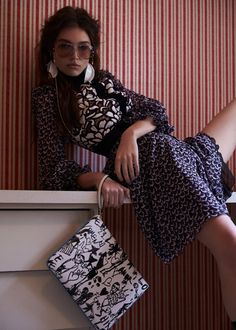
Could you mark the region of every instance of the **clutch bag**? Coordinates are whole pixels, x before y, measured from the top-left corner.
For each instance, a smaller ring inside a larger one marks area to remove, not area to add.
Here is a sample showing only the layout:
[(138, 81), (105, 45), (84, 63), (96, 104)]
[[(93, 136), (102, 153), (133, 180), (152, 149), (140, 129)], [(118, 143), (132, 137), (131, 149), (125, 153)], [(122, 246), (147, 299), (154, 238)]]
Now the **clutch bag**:
[(88, 318), (94, 329), (106, 330), (111, 328), (114, 323), (127, 311), (148, 288), (148, 284), (139, 272), (129, 260), (126, 253), (124, 252), (103, 222), (100, 215), (95, 215), (56, 251), (48, 258), (48, 267), (60, 282), (74, 301)]

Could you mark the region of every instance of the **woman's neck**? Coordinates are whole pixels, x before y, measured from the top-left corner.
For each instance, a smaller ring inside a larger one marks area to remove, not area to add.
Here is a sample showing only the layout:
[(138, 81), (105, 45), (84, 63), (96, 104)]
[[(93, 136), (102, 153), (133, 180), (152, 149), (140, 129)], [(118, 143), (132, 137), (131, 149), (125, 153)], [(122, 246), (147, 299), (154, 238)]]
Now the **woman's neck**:
[(65, 74), (60, 71), (60, 74), (62, 78), (68, 82), (71, 86), (73, 90), (78, 91), (80, 88), (81, 84), (83, 84), (84, 83), (85, 73), (86, 70), (85, 69), (82, 73), (77, 76), (69, 76)]

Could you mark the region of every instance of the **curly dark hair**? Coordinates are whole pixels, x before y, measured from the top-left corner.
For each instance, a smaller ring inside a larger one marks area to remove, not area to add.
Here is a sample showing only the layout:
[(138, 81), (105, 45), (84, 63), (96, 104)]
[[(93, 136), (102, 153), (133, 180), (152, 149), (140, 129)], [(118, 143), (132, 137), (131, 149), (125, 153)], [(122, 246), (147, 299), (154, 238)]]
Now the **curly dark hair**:
[[(56, 39), (62, 29), (73, 27), (78, 27), (87, 33), (93, 47), (93, 53), (90, 62), (92, 60), (95, 71), (95, 77), (99, 76), (100, 60), (98, 52), (100, 44), (100, 26), (98, 20), (94, 19), (84, 8), (67, 6), (60, 9), (52, 16), (47, 20), (45, 20), (45, 24), (41, 30), (41, 37), (38, 46), (36, 47), (37, 53), (37, 74), (39, 81), (38, 80), (39, 85), (55, 85), (55, 80), (48, 74), (47, 65), (52, 59), (53, 50)], [(60, 102), (60, 109), (67, 127), (71, 130), (74, 126), (75, 122), (75, 98), (70, 83), (65, 79), (64, 79), (62, 74), (58, 74), (57, 79), (58, 91), (58, 95)], [(66, 130), (64, 129), (59, 114), (58, 117), (58, 127), (61, 132), (66, 133)]]
[(57, 38), (61, 30), (66, 28), (73, 27), (78, 27), (85, 31), (88, 35), (91, 41), (94, 50), (93, 55), (93, 65), (96, 73), (98, 72), (100, 64), (100, 60), (98, 52), (100, 44), (100, 26), (97, 20), (92, 17), (85, 9), (78, 7), (74, 8), (70, 6), (67, 6), (60, 9), (52, 16), (47, 20), (45, 20), (45, 23), (41, 31), (41, 38), (39, 43), (37, 47), (38, 53), (38, 60), (37, 67), (38, 65), (40, 84), (44, 84), (49, 82), (48, 74), (47, 69), (47, 64), (52, 58), (52, 54), (54, 45)]

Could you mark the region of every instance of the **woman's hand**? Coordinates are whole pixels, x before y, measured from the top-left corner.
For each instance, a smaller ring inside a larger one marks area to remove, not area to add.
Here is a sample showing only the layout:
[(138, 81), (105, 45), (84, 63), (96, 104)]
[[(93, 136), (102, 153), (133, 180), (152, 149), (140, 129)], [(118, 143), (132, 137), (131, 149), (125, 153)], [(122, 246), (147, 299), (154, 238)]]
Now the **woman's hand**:
[(123, 133), (118, 149), (117, 150), (115, 162), (115, 173), (120, 181), (124, 181), (128, 183), (129, 183), (136, 178), (135, 177), (139, 175), (139, 155), (138, 150), (137, 139), (133, 131), (128, 129)]
[[(101, 193), (102, 191), (103, 203), (104, 207), (120, 207), (124, 202), (126, 198), (130, 199), (129, 189), (128, 189), (117, 182), (113, 180), (109, 177), (107, 177), (103, 183), (102, 186)], [(91, 189), (98, 189), (102, 179), (103, 178), (105, 174), (102, 172), (87, 172), (89, 173), (84, 173), (79, 175), (77, 178), (77, 182), (79, 187), (86, 190)]]
[(130, 197), (129, 189), (123, 186), (117, 182), (108, 177), (104, 182), (102, 186), (101, 193), (102, 191), (103, 203), (104, 207), (113, 207), (117, 208), (124, 204), (125, 199), (129, 199)]
[(117, 150), (115, 161), (115, 173), (120, 181), (124, 181), (129, 183), (136, 178), (139, 174), (139, 153), (138, 148), (137, 139), (146, 134), (154, 130), (155, 126), (153, 123), (152, 118), (145, 118), (147, 119), (137, 121), (132, 125), (122, 134), (119, 146)]

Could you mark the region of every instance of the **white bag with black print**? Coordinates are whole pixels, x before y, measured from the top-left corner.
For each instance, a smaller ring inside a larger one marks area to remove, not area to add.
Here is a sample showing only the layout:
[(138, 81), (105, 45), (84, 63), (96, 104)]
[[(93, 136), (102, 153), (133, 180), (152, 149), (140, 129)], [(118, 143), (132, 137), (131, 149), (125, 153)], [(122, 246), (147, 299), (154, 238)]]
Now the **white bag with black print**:
[[(48, 258), (48, 267), (65, 288), (75, 302), (81, 309), (90, 321), (95, 329), (106, 330), (110, 328), (144, 292), (148, 287), (147, 283), (129, 260), (126, 254), (116, 241), (101, 219), (101, 214), (94, 216), (56, 251)], [(101, 185), (98, 191), (99, 206), (101, 206), (100, 200), (101, 192)]]

